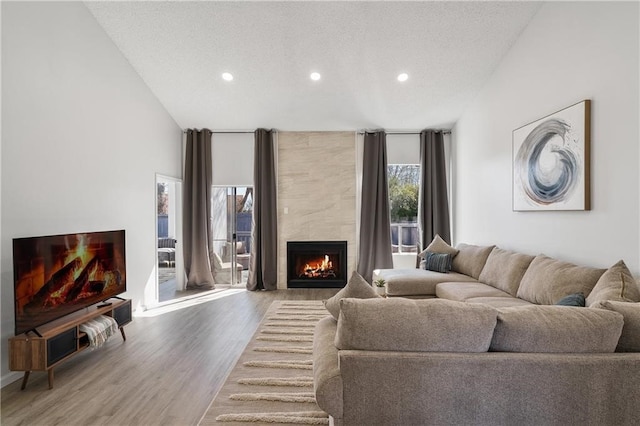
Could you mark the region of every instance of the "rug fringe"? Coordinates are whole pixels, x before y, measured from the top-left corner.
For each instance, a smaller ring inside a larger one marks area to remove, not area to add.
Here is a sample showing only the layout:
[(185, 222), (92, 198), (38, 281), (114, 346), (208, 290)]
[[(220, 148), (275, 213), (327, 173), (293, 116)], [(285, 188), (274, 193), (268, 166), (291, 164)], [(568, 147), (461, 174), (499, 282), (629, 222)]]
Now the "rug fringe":
[(271, 316), (267, 317), (268, 320), (277, 321), (292, 321), (290, 320), (299, 321), (312, 321), (316, 322), (327, 316), (325, 315), (304, 315), (296, 316), (283, 315), (279, 316)]
[(225, 422), (249, 422), (272, 423), (294, 424), (317, 425), (329, 425), (329, 420), (327, 414), (323, 412), (291, 412), (289, 413), (249, 413), (227, 414), (220, 415), (216, 417), (216, 421)]
[(277, 378), (273, 377), (257, 378), (247, 378), (239, 379), (238, 382), (239, 384), (260, 386), (281, 386), (304, 387), (313, 387), (313, 377), (305, 376), (295, 377)]
[(299, 369), (312, 370), (313, 366), (312, 360), (307, 360), (303, 361), (248, 361), (242, 364), (247, 367), (268, 368), (283, 368)]
[(281, 334), (290, 335), (288, 334), (295, 335), (313, 335), (314, 331), (313, 329), (298, 329), (294, 328), (288, 329), (278, 329), (269, 328), (261, 330), (261, 333), (268, 334)]
[(242, 393), (229, 395), (229, 398), (233, 400), (246, 401), (275, 401), (280, 402), (303, 403), (316, 403), (314, 392), (301, 392), (299, 393)]
[(313, 336), (259, 336), (255, 339), (263, 341), (288, 342), (313, 342)]
[(312, 347), (280, 347), (271, 346), (267, 347), (257, 347), (253, 349), (254, 351), (261, 352), (288, 353), (305, 354), (312, 354)]
[(296, 327), (311, 328), (311, 329), (315, 328), (315, 323), (311, 324), (307, 322), (289, 321), (283, 321), (281, 322), (267, 322), (263, 325), (269, 327)]
[(275, 315), (312, 315), (325, 316), (329, 315), (329, 312), (325, 309), (324, 308), (321, 310), (311, 310), (307, 309), (299, 311), (295, 310), (287, 311), (277, 311), (276, 310)]
[(293, 306), (289, 307), (285, 306), (286, 307), (281, 307), (276, 310), (276, 312), (288, 312), (292, 311), (305, 312), (316, 312), (323, 313), (327, 312), (326, 308), (322, 306), (307, 308), (301, 307), (297, 307)]

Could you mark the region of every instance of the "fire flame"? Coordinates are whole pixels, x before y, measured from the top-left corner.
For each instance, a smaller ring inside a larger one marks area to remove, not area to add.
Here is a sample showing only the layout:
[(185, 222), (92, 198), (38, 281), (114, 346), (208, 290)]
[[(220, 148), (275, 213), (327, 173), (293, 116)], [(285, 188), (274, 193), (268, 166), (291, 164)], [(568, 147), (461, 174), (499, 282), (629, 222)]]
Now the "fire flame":
[(333, 271), (333, 263), (330, 259), (329, 255), (324, 255), (322, 259), (310, 264), (311, 263), (305, 263), (303, 268), (298, 272), (299, 276), (304, 276), (309, 278), (314, 277), (322, 277), (335, 276), (335, 271)]
[[(77, 258), (79, 258), (81, 262), (81, 265), (86, 265), (90, 261), (92, 257), (92, 253), (88, 250), (88, 245), (87, 236), (83, 234), (78, 235), (77, 244), (74, 249), (70, 249), (67, 253), (64, 261), (64, 265), (66, 265), (70, 262)], [(74, 279), (77, 279), (83, 269), (79, 268), (75, 273)]]
[(321, 271), (326, 271), (332, 268), (333, 267), (333, 263), (329, 260), (329, 256), (325, 254), (324, 259), (321, 263), (316, 263), (314, 268), (307, 263), (305, 264), (304, 269), (306, 271), (310, 270)]

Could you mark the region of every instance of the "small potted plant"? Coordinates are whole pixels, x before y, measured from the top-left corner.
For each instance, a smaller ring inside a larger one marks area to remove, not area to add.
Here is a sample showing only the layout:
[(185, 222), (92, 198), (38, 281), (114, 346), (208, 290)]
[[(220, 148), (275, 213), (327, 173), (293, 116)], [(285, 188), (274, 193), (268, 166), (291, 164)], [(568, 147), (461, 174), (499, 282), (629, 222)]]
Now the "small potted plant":
[(374, 281), (374, 282), (376, 293), (381, 296), (385, 296), (386, 292), (385, 286), (386, 282), (384, 279), (378, 279)]

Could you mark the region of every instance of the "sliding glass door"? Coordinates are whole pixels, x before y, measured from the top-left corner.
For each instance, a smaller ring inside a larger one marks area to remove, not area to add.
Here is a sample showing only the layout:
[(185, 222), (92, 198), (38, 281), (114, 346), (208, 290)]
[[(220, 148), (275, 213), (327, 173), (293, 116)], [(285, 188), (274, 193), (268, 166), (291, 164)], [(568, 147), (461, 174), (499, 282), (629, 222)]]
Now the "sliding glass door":
[(160, 175), (156, 175), (156, 194), (157, 214), (156, 218), (157, 240), (156, 254), (157, 258), (157, 302), (163, 302), (182, 297), (185, 283), (184, 265), (182, 251), (182, 180)]
[(253, 194), (253, 187), (229, 186), (214, 186), (212, 192), (212, 217), (214, 256), (214, 264), (218, 266), (215, 278), (216, 284), (239, 286), (245, 286), (247, 281), (250, 259), (252, 216)]

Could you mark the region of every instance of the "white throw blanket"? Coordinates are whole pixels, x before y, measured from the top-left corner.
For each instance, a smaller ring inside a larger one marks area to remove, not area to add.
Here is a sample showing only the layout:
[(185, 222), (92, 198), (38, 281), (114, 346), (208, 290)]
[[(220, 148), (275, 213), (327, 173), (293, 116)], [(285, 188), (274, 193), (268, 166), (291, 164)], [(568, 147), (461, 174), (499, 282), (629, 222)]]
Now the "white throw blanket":
[(117, 333), (118, 329), (117, 321), (111, 317), (102, 315), (80, 325), (80, 331), (86, 333), (89, 339), (90, 347), (95, 348), (104, 344), (108, 338)]

